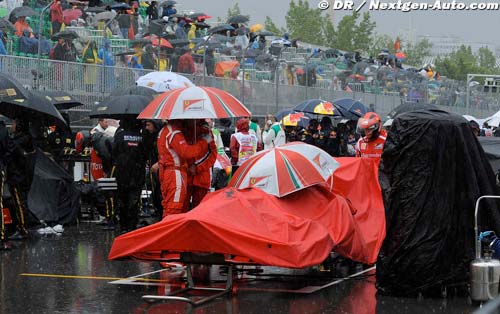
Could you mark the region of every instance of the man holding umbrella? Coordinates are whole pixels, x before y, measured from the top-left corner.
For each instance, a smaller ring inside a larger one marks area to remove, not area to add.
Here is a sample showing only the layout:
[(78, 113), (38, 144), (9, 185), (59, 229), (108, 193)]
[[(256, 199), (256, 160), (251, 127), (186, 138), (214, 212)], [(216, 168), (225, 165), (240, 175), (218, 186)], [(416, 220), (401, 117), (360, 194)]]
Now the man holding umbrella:
[(12, 138), (15, 148), (13, 157), (7, 168), (7, 182), (9, 185), (9, 189), (12, 195), (15, 214), (12, 215), (17, 231), (8, 239), (12, 240), (23, 240), (27, 238), (28, 232), (26, 225), (26, 215), (28, 212), (28, 204), (27, 197), (30, 189), (34, 174), (35, 156), (36, 153), (32, 138), (29, 131), (29, 122), (21, 118), (14, 118), (12, 125)]
[(201, 140), (197, 141), (194, 145), (189, 145), (183, 135), (183, 120), (170, 120), (159, 133), (157, 144), (158, 146), (159, 160), (158, 165), (154, 168), (159, 169), (159, 174), (163, 199), (162, 202), (164, 212), (163, 217), (174, 214), (179, 214), (187, 211), (186, 205), (187, 189), (187, 169), (186, 160), (191, 159), (198, 160), (207, 154), (209, 148), (209, 144), (214, 140), (210, 134), (204, 135)]

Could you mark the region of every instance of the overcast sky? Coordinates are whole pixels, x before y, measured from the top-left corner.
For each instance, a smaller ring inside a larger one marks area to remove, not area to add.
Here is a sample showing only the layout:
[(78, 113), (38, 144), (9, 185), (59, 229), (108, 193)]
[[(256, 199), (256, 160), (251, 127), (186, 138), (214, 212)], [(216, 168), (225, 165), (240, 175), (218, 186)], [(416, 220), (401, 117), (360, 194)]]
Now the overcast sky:
[[(377, 32), (393, 36), (400, 35), (407, 35), (410, 25), (414, 36), (422, 35), (457, 36), (469, 42), (480, 42), (493, 43), (500, 46), (500, 11), (416, 11), (405, 13), (398, 11), (370, 11), (377, 24)], [(203, 11), (215, 17), (220, 16), (225, 17), (228, 8), (238, 2), (243, 13), (251, 15), (251, 23), (263, 23), (267, 14), (279, 25), (285, 26), (285, 16), (289, 6), (289, 0), (244, 0), (240, 1), (218, 0), (201, 1), (197, 0), (178, 0), (178, 9), (185, 10)], [(347, 13), (330, 10), (336, 23)], [(309, 0), (311, 6), (317, 6), (319, 0)], [(433, 4), (435, 0), (420, 0)], [(359, 4), (362, 0), (354, 0), (355, 5)], [(496, 2), (493, 0), (482, 0), (486, 2)], [(464, 3), (471, 3), (472, 1), (463, 0)], [(360, 12), (366, 12), (366, 7)], [(398, 1), (396, 0), (383, 0), (387, 1)]]

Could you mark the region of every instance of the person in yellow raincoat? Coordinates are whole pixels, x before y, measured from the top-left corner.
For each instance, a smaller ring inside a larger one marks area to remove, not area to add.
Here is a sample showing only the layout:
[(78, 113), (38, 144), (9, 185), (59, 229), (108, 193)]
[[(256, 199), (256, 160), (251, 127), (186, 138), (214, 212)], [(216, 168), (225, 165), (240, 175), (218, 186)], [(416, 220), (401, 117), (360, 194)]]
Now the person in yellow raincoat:
[[(187, 38), (190, 41), (196, 38), (196, 30), (197, 28), (195, 24), (193, 23), (192, 22), (191, 27), (188, 33)], [(189, 46), (190, 49), (194, 49), (195, 45), (194, 41), (193, 43), (192, 41)]]
[(96, 84), (97, 76), (97, 64), (102, 64), (102, 60), (98, 56), (98, 51), (97, 46), (95, 41), (89, 40), (83, 50), (82, 55), (82, 60), (86, 63), (91, 65), (85, 67), (84, 78), (84, 83), (88, 91), (92, 90), (92, 85)]

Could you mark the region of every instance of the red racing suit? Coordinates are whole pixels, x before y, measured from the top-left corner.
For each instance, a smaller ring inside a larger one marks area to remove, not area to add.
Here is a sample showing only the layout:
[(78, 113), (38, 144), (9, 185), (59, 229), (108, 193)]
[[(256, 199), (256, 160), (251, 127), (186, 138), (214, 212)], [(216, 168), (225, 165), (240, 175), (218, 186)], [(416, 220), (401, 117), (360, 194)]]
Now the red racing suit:
[(379, 135), (376, 139), (369, 141), (364, 137), (360, 138), (357, 143), (355, 148), (356, 152), (356, 157), (371, 158), (381, 158), (382, 154), (387, 135), (385, 131), (381, 131)]
[(168, 123), (159, 133), (157, 142), (159, 157), (159, 176), (161, 184), (163, 213), (163, 217), (168, 215), (186, 212), (188, 208), (185, 208), (187, 192), (187, 159), (198, 159), (204, 156), (208, 150), (208, 146), (206, 140), (201, 140), (193, 145), (188, 145), (180, 129)]
[(202, 157), (197, 160), (194, 160), (195, 171), (194, 175), (190, 179), (190, 187), (188, 188), (189, 194), (188, 198), (192, 197), (192, 208), (194, 208), (199, 205), (199, 204), (208, 192), (211, 186), (212, 172), (212, 168), (217, 158), (217, 149), (215, 141), (212, 141), (209, 145), (209, 149), (207, 153)]

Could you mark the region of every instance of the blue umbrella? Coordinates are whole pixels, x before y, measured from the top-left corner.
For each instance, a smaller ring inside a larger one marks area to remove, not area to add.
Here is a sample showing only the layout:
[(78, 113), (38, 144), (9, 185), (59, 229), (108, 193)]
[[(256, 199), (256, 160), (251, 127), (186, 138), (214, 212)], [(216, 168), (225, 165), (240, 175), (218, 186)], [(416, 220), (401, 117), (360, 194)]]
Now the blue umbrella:
[(339, 110), (344, 117), (351, 120), (357, 120), (361, 117), (370, 110), (363, 104), (359, 101), (355, 100), (351, 98), (343, 98), (334, 101), (333, 103), (335, 107)]
[(294, 107), (293, 110), (297, 112), (301, 112), (319, 115), (337, 116), (342, 117), (342, 113), (330, 102), (324, 100), (318, 99), (310, 99), (312, 100), (307, 100)]

